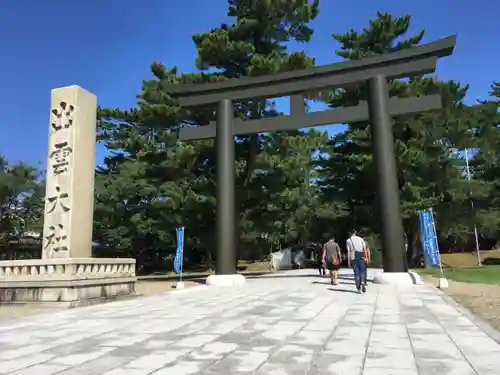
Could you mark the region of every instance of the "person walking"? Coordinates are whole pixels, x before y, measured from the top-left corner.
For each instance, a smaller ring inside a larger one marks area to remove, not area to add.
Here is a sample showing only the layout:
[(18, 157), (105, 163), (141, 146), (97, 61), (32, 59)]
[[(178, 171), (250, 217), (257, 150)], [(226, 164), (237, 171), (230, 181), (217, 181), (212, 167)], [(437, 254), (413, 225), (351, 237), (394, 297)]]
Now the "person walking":
[(362, 237), (357, 236), (356, 231), (352, 231), (350, 236), (347, 240), (346, 245), (348, 253), (348, 264), (353, 270), (356, 288), (359, 294), (360, 292), (366, 293), (366, 266), (365, 261), (367, 258), (367, 247), (365, 242)]
[(364, 278), (364, 282), (365, 288), (367, 285), (367, 273), (368, 266), (371, 262), (371, 250), (367, 243), (365, 246), (365, 256), (364, 260), (365, 266)]
[(314, 244), (315, 255), (317, 264), (318, 271), (320, 276), (325, 276), (326, 274), (325, 266), (323, 260), (323, 254), (322, 256), (323, 251), (323, 247), (319, 244)]
[(341, 252), (339, 245), (335, 241), (333, 237), (329, 241), (324, 244), (323, 249), (322, 263), (329, 269), (330, 282), (333, 286), (338, 284), (338, 273), (340, 265), (342, 259)]

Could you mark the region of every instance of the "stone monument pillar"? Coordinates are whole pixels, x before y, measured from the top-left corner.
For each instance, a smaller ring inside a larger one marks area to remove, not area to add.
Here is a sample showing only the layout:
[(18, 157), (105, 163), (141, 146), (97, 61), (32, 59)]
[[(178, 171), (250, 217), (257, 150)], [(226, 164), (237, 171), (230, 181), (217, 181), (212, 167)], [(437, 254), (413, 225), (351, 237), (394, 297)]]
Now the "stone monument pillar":
[(52, 90), (49, 129), (49, 144), (47, 165), (44, 222), (42, 250), (42, 259), (0, 261), (0, 303), (25, 302), (51, 302), (71, 306), (86, 304), (112, 297), (134, 293), (136, 280), (135, 267), (136, 259), (113, 259), (92, 258), (92, 239), (94, 192), (96, 129), (96, 96), (77, 86), (70, 86)]
[(92, 254), (92, 236), (94, 193), (95, 155), (96, 133), (96, 119), (97, 101), (96, 96), (78, 86), (70, 86), (52, 90), (51, 97), (51, 104), (46, 181), (46, 194), (44, 220), (42, 259), (57, 258), (90, 258)]

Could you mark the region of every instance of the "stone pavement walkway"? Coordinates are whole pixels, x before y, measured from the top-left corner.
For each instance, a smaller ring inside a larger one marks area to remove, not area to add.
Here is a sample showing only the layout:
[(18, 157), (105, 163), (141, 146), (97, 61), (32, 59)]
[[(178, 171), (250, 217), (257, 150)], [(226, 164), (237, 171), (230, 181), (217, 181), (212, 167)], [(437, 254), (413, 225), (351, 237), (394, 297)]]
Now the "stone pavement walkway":
[(379, 375), (474, 375), (500, 374), (500, 344), (489, 336), (431, 286), (423, 285), (398, 290), (390, 286), (369, 285), (366, 295), (355, 294), (350, 271), (344, 270), (341, 286), (330, 287), (326, 279), (317, 277), (312, 270), (289, 271), (277, 277), (252, 279), (245, 285), (234, 288), (197, 287), (168, 294), (92, 306), (33, 317), (0, 326), (0, 374), (19, 375), (170, 375), (202, 374), (236, 375), (243, 374), (266, 375)]

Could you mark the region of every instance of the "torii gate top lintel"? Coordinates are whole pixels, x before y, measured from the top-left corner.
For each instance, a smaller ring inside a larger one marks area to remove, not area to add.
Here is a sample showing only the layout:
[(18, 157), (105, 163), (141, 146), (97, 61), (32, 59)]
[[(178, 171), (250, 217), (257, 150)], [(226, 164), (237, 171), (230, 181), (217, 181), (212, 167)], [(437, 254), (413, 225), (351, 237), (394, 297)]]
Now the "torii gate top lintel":
[[(349, 123), (368, 119), (368, 106), (366, 102), (361, 102), (356, 106), (311, 113), (306, 113), (303, 100), (305, 92), (338, 87), (344, 87), (361, 82), (366, 82), (374, 77), (381, 76), (387, 79), (404, 77), (434, 72), (438, 58), (452, 54), (456, 41), (456, 36), (451, 36), (428, 44), (400, 51), (354, 61), (349, 61), (299, 70), (261, 76), (237, 78), (214, 83), (194, 84), (173, 84), (164, 86), (164, 90), (177, 99), (181, 106), (196, 106), (216, 103), (226, 99), (239, 100), (250, 98), (267, 98), (291, 95), (290, 115), (246, 121), (235, 119), (232, 131), (234, 135), (250, 134), (264, 132), (280, 131), (339, 123)], [(388, 103), (390, 115), (394, 116), (441, 108), (441, 95), (429, 95), (424, 97), (390, 98)], [(179, 129), (178, 140), (191, 140), (212, 138), (216, 136), (216, 127), (214, 123), (206, 126), (186, 127)]]
[(286, 96), (311, 90), (337, 87), (367, 80), (373, 76), (382, 75), (389, 79), (401, 78), (413, 75), (431, 73), (435, 70), (437, 59), (451, 55), (456, 43), (456, 36), (454, 35), (420, 46), (404, 50), (363, 59), (330, 64), (311, 68), (253, 77), (242, 77), (219, 82), (199, 84), (192, 83), (167, 85), (163, 90), (179, 100), (179, 104), (183, 106), (194, 106), (215, 103), (227, 98), (238, 100), (255, 97), (269, 97)]

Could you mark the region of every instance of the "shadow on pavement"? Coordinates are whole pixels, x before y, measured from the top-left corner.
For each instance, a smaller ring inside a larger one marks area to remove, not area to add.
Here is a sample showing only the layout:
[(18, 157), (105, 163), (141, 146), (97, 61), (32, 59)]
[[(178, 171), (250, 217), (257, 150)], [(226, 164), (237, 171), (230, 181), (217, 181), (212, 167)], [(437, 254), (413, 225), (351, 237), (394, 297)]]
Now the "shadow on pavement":
[[(300, 274), (292, 274), (285, 272), (268, 273), (270, 272), (248, 272), (242, 273), (246, 279), (277, 279), (281, 278), (286, 279), (309, 278), (324, 279), (328, 279), (328, 275), (323, 276), (316, 273)], [(201, 275), (191, 276), (187, 275), (183, 277), (184, 281), (190, 281), (195, 283), (204, 284), (206, 279), (207, 275)], [(351, 285), (354, 281), (354, 276), (339, 274), (339, 284)], [(157, 277), (150, 277), (145, 281), (152, 282), (159, 281), (163, 281), (168, 278), (159, 276)], [(329, 281), (321, 282), (323, 281), (314, 281), (313, 284), (330, 284)], [(373, 282), (373, 278), (368, 278), (367, 281), (369, 282)], [(313, 272), (316, 270), (310, 270)], [(172, 279), (169, 276), (168, 279)], [(140, 280), (143, 278), (139, 278)], [(351, 282), (344, 282), (349, 281)], [(177, 278), (178, 281), (178, 275)]]
[(321, 276), (316, 273), (314, 274), (288, 274), (282, 273), (276, 272), (278, 273), (271, 273), (259, 275), (252, 275), (244, 274), (244, 275), (247, 279), (264, 278), (317, 278), (324, 277), (326, 276)]
[[(354, 282), (354, 278), (353, 276), (339, 275), (339, 279), (342, 280), (349, 280)], [(373, 282), (373, 278), (367, 278), (368, 283), (369, 282)]]
[(331, 288), (328, 288), (329, 291), (338, 292), (347, 293), (360, 294), (356, 291), (347, 289)]
[[(316, 284), (331, 285), (330, 282), (331, 281), (313, 281), (312, 284)], [(340, 280), (338, 282), (339, 284), (348, 285), (353, 285), (353, 282), (347, 282)]]
[[(179, 281), (180, 275), (150, 275), (148, 276), (138, 276), (138, 281), (147, 282), (159, 282), (170, 281), (175, 282)], [(184, 274), (183, 277), (183, 281), (188, 281), (197, 283), (201, 284), (205, 284), (206, 278), (212, 274), (207, 273), (205, 274), (194, 274), (196, 275)], [(267, 271), (256, 271), (254, 272), (241, 272), (245, 277), (249, 279), (264, 277), (274, 276), (275, 274), (270, 273)]]

